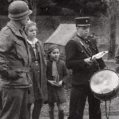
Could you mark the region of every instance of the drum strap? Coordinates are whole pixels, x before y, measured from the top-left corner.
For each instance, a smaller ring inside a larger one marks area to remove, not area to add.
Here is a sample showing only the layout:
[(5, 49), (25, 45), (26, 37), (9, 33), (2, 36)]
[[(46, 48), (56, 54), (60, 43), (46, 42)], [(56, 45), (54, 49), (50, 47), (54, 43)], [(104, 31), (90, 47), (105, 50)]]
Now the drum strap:
[(83, 38), (81, 38), (81, 37), (77, 35), (78, 39), (75, 39), (75, 41), (77, 41), (80, 45), (80, 46), (86, 55), (88, 57), (92, 57), (92, 55), (93, 55), (91, 50), (88, 45), (84, 42)]
[[(85, 40), (79, 36), (77, 34), (78, 39), (74, 39), (77, 43), (78, 41), (78, 43), (87, 57), (92, 57), (93, 55), (93, 53), (89, 46), (84, 42)], [(100, 67), (98, 62), (96, 61), (98, 60), (93, 60), (93, 62), (97, 65), (98, 69), (99, 71), (100, 69)]]

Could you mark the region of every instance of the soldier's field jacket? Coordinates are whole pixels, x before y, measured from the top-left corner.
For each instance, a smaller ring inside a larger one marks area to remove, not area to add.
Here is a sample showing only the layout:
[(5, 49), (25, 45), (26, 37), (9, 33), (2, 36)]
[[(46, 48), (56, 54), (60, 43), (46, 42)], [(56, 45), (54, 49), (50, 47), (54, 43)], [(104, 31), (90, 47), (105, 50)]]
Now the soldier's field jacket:
[(0, 32), (0, 69), (1, 81), (2, 87), (9, 88), (26, 88), (30, 86), (31, 86), (32, 83), (30, 77), (29, 73), (31, 61), (30, 51), (29, 53), (28, 45), (26, 41), (26, 37), (23, 31), (22, 35), (21, 36), (20, 30), (21, 29), (16, 27), (14, 22), (10, 21)]

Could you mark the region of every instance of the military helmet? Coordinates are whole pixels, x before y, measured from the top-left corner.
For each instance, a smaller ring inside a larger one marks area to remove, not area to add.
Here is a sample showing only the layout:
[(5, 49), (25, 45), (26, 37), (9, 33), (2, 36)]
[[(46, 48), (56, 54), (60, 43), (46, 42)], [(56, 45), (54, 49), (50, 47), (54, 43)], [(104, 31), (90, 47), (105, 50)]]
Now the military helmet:
[(30, 10), (26, 2), (22, 1), (18, 0), (20, 1), (14, 1), (9, 5), (8, 12), (8, 17), (11, 19), (16, 20), (20, 20), (29, 15), (32, 13), (32, 10)]

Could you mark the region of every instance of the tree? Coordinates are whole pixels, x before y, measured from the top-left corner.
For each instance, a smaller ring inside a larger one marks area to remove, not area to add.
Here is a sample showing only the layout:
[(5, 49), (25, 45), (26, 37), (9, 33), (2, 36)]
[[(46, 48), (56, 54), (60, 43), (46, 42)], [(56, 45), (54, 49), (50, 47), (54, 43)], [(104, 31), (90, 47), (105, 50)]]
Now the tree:
[(8, 0), (0, 0), (0, 15), (7, 15), (8, 13), (8, 4), (9, 4)]
[(110, 59), (114, 58), (115, 54), (116, 39), (116, 29), (117, 15), (117, 6), (118, 8), (117, 4), (118, 6), (118, 1), (116, 0), (110, 0), (108, 1), (109, 3), (109, 11), (110, 25), (110, 40), (109, 53), (108, 58)]
[(33, 21), (37, 20), (36, 19), (37, 11), (37, 6), (38, 0), (28, 0), (28, 3), (31, 8), (33, 12), (32, 17)]
[(69, 8), (73, 9), (76, 13), (77, 15), (88, 16), (86, 15), (91, 16), (96, 15), (100, 13), (101, 13), (105, 14), (107, 9), (107, 5), (105, 1), (103, 0), (70, 0), (69, 4)]

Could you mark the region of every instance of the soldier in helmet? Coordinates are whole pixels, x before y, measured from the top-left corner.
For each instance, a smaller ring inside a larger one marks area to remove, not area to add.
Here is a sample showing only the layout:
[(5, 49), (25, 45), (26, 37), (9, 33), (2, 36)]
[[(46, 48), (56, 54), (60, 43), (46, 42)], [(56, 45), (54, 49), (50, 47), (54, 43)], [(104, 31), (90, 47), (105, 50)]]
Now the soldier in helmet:
[(88, 98), (89, 108), (89, 119), (101, 119), (100, 100), (99, 100), (96, 98), (94, 96), (90, 88), (90, 86), (89, 84), (91, 76), (97, 71), (104, 68), (105, 66), (105, 64), (101, 58), (97, 59), (92, 57), (94, 54), (98, 53), (98, 51), (95, 39), (94, 40), (93, 36), (89, 36), (90, 26), (90, 18), (88, 17), (79, 17), (77, 18), (76, 19), (76, 24), (77, 32), (73, 39), (71, 40), (67, 43), (65, 48), (66, 52), (66, 64), (69, 69), (72, 69), (73, 73), (72, 80), (72, 87), (70, 101), (69, 118), (67, 119), (83, 119), (83, 113), (86, 101), (87, 97)]
[(26, 36), (23, 29), (27, 22), (29, 18), (29, 16), (32, 12), (29, 8), (26, 2), (22, 1), (18, 0), (20, 1), (15, 1), (10, 4), (9, 6), (8, 13), (9, 13), (8, 16), (10, 20), (4, 28), (3, 27), (0, 33), (0, 73), (1, 77), (2, 93), (2, 101), (3, 107), (0, 115), (0, 119), (29, 119), (29, 114), (27, 108), (27, 99), (28, 89), (32, 84), (30, 77), (30, 68), (31, 58), (30, 54), (26, 40)]

